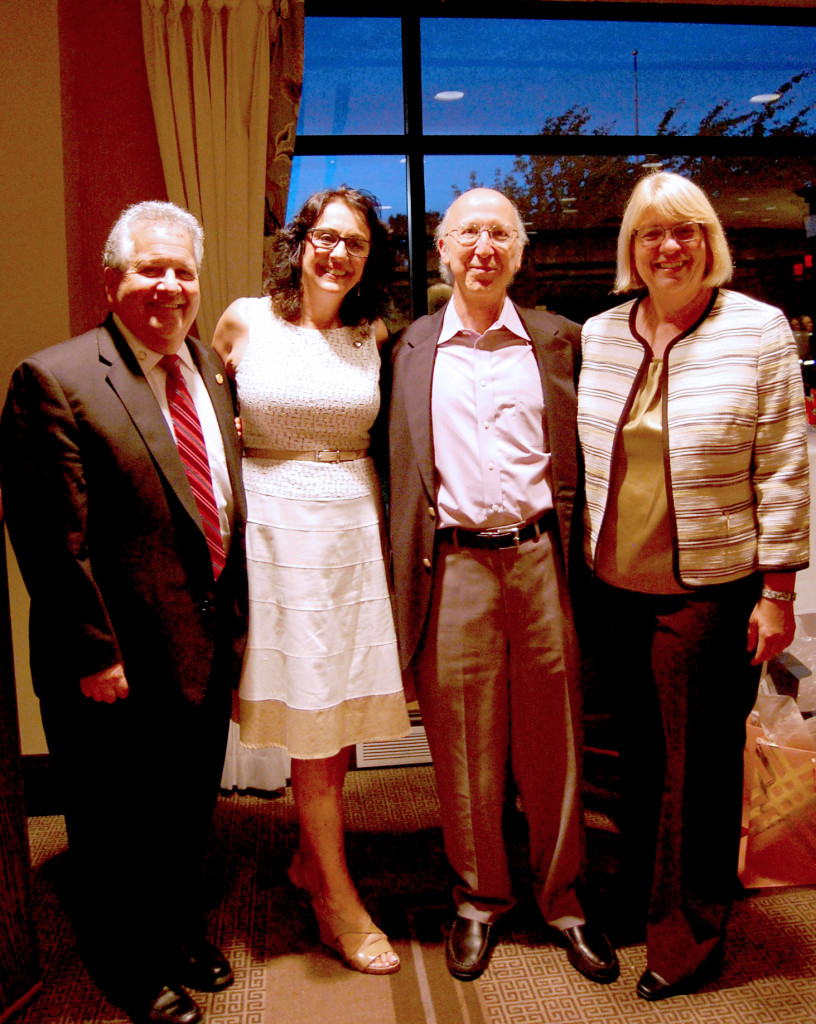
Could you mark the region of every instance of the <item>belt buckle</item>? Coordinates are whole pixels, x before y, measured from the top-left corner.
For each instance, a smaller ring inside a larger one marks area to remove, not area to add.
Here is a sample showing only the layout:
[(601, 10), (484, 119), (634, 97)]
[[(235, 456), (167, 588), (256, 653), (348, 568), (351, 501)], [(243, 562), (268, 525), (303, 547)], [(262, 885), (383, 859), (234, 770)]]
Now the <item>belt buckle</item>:
[(524, 524), (516, 525), (495, 528), (491, 530), (480, 531), (478, 535), (489, 539), (502, 539), (506, 537), (512, 537), (515, 548), (518, 549), (520, 544), (519, 534)]
[(340, 461), (340, 450), (321, 450), (316, 452), (316, 461), (326, 463), (335, 463)]
[(491, 528), (477, 532), (477, 536), (492, 539), (501, 538), (507, 536), (511, 536), (513, 532), (518, 530), (518, 526), (501, 526), (499, 527)]
[(513, 545), (518, 553), (520, 546), (520, 531), (524, 528), (523, 523), (521, 526), (517, 525), (503, 528), (499, 528), (494, 536), (501, 539), (512, 537)]

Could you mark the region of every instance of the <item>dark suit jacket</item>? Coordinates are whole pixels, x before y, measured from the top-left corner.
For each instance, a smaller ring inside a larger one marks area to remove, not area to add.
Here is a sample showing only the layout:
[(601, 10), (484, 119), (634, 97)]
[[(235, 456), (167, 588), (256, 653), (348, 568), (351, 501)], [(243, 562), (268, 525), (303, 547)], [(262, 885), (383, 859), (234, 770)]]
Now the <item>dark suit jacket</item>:
[(102, 327), (28, 357), (15, 371), (0, 425), (2, 486), (6, 519), (31, 600), (30, 639), (33, 682), (40, 696), (53, 695), (55, 687), (78, 688), (78, 679), (122, 661), (133, 699), (150, 701), (176, 695), (196, 705), (211, 685), (230, 686), (237, 681), (246, 628), (245, 501), (240, 472), (240, 446), (235, 429), (229, 385), (218, 357), (192, 339), (186, 339), (213, 403), (224, 441), (235, 510), (232, 542), (226, 567), (214, 585), (204, 533), (186, 473), (161, 410), (129, 347), (110, 316)]
[[(438, 483), (435, 465), (431, 420), (431, 387), (434, 363), (445, 307), (433, 315), (419, 319), (394, 340), (391, 363), (389, 430), (390, 479), (389, 525), (392, 551), (397, 627), (403, 669), (410, 664), (420, 643), (429, 609), (433, 571)], [(531, 339), (541, 376), (552, 469), (554, 500), (564, 556), (567, 563), (579, 561), (581, 538), (581, 476), (576, 425), (576, 386), (580, 352), (580, 327), (562, 317), (516, 307)]]

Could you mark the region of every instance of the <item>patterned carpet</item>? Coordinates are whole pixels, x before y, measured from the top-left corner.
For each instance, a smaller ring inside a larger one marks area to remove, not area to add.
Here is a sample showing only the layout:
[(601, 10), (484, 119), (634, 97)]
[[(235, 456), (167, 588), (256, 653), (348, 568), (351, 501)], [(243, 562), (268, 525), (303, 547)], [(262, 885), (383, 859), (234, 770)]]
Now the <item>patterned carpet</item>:
[[(722, 982), (696, 994), (652, 1005), (635, 998), (634, 985), (645, 965), (644, 945), (627, 940), (620, 946), (621, 980), (610, 986), (593, 985), (568, 967), (563, 951), (552, 945), (526, 893), (523, 871), (523, 830), (518, 814), (508, 821), (521, 898), (503, 931), (487, 973), (475, 983), (465, 984), (452, 980), (444, 965), (444, 927), (450, 915), (446, 890), (447, 878), (431, 767), (354, 771), (346, 784), (349, 857), (364, 900), (400, 952), (404, 969), (389, 978), (370, 978), (348, 970), (319, 942), (314, 918), (285, 880), (284, 871), (296, 843), (294, 810), (289, 792), (273, 796), (231, 794), (220, 797), (208, 867), (208, 889), (212, 896), (211, 935), (233, 962), (237, 981), (227, 992), (199, 998), (211, 1024), (591, 1024), (799, 1024), (816, 1021), (816, 887), (760, 890), (747, 895), (734, 909)], [(45, 975), (42, 995), (21, 1019), (22, 1024), (126, 1024), (127, 1019), (99, 995), (79, 963), (70, 928), (58, 900), (64, 865), (65, 833), (61, 817), (29, 818), (37, 920)], [(614, 835), (593, 828), (589, 851), (598, 888), (608, 894), (614, 883)], [(618, 922), (608, 921), (614, 938)]]

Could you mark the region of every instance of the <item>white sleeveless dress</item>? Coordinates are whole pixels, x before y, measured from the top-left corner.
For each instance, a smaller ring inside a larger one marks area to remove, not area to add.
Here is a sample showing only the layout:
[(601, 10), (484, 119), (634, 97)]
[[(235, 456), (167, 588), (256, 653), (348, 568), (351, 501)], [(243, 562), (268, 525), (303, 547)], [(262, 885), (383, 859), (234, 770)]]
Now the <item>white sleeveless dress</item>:
[[(402, 688), (390, 598), (383, 557), (383, 525), (378, 481), (371, 459), (326, 463), (245, 456), (243, 466), (248, 507), (247, 548), (250, 605), (248, 642), (237, 701), (241, 743), (251, 747), (283, 746), (295, 759), (325, 758), (352, 744), (407, 736), (409, 724)], [(246, 299), (250, 334), (236, 374), (245, 448), (306, 451), (366, 449), (379, 405), (379, 355), (372, 325), (318, 330), (293, 326), (273, 315), (268, 298)]]

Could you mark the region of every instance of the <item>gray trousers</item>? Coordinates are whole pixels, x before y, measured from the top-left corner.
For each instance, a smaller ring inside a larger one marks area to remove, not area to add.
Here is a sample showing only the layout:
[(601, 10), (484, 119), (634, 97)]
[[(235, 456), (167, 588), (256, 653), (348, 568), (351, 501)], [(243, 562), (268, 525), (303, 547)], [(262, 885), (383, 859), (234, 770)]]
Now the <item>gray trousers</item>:
[(435, 563), (432, 601), (424, 644), (415, 663), (418, 698), (434, 762), (446, 853), (457, 878), (454, 895), (459, 915), (491, 924), (514, 903), (502, 826), (508, 771), (512, 771), (529, 825), (531, 863), (536, 899), (546, 921), (562, 929), (585, 922), (575, 887), (582, 868), (582, 830), (580, 804), (580, 769), (574, 639), (561, 559), (548, 532), (536, 539), (505, 549), (485, 550), (440, 543)]

